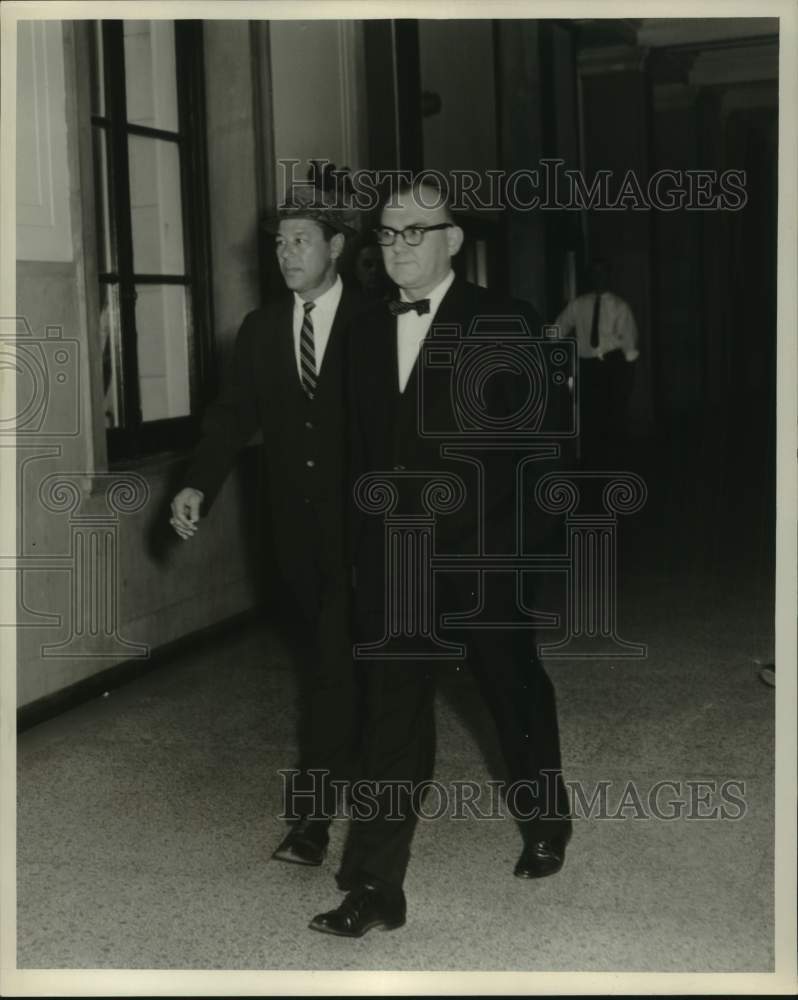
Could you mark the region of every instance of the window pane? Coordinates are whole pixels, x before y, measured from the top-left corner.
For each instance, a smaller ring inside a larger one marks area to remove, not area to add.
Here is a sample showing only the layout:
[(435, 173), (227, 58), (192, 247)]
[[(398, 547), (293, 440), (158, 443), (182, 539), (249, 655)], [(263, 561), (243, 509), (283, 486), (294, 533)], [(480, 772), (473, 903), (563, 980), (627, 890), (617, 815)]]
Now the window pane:
[(100, 335), (101, 339), (105, 424), (107, 428), (116, 428), (122, 425), (122, 373), (118, 286), (100, 283)]
[(109, 173), (107, 153), (108, 136), (104, 128), (95, 126), (92, 130), (93, 134), (94, 167), (95, 177), (95, 219), (97, 238), (97, 264), (99, 273), (115, 270), (110, 225)]
[(136, 319), (139, 377), (142, 419), (148, 421), (190, 415), (190, 391), (186, 299), (186, 291), (183, 286), (137, 285)]
[(101, 22), (94, 21), (90, 23), (89, 57), (90, 61), (90, 105), (92, 114), (105, 115), (104, 68), (102, 30)]
[(184, 269), (182, 214), (180, 179), (180, 152), (176, 143), (159, 139), (130, 135), (128, 140), (130, 175), (131, 213), (134, 261), (134, 271), (139, 274), (182, 274)]
[(178, 131), (178, 123), (174, 27), (173, 21), (125, 20), (123, 30), (124, 36), (127, 116), (128, 122), (171, 131)]

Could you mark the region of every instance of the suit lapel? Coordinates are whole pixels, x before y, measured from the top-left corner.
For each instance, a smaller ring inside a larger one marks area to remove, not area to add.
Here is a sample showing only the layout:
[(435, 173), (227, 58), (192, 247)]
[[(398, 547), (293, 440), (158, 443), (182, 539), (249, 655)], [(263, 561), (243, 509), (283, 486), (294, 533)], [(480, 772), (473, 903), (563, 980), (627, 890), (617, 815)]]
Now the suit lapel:
[(396, 320), (390, 313), (385, 303), (378, 303), (367, 308), (355, 323), (358, 331), (357, 339), (353, 345), (359, 353), (356, 366), (361, 375), (354, 388), (358, 395), (358, 408), (368, 422), (361, 428), (365, 438), (371, 442), (369, 449), (375, 462), (379, 463), (392, 461), (397, 424), (399, 398), (396, 335)]
[(346, 337), (349, 324), (356, 310), (356, 298), (344, 287), (334, 316), (333, 321), (317, 381), (319, 390), (329, 381), (329, 375), (337, 366), (339, 356), (345, 353), (343, 341)]
[(293, 298), (286, 297), (280, 300), (275, 309), (275, 328), (274, 339), (276, 343), (276, 362), (275, 369), (280, 382), (286, 389), (301, 388), (296, 362), (293, 328)]
[(385, 401), (393, 417), (399, 401), (398, 380), (397, 331), (397, 320), (384, 305), (377, 314), (378, 318), (371, 333), (374, 341), (375, 385)]

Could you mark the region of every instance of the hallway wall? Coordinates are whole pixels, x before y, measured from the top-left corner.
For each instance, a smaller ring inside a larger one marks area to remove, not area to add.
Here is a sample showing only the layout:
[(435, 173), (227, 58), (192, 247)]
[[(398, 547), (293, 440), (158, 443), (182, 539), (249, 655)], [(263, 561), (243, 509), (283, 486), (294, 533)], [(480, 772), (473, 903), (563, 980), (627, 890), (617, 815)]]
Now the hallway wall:
[[(302, 161), (296, 168), (296, 177), (304, 179), (310, 159), (326, 159), (341, 167), (346, 166), (354, 170), (366, 166), (365, 137), (362, 127), (365, 116), (365, 94), (361, 22), (333, 20), (276, 20), (269, 23), (273, 104), (274, 151), (276, 160), (286, 158)], [(284, 195), (283, 174), (279, 170), (276, 177), (278, 202)]]
[[(419, 21), (419, 46), (421, 89), (440, 96), (441, 110), (422, 119), (424, 168), (445, 171), (466, 169), (482, 173), (498, 167), (498, 158), (494, 47), (494, 22), (490, 20), (465, 20), (455, 22), (431, 19)], [(458, 54), (456, 61), (449, 58), (453, 48)]]
[[(156, 647), (246, 610), (258, 600), (252, 541), (260, 517), (246, 500), (255, 468), (253, 449), (248, 450), (197, 538), (185, 546), (173, 538), (167, 523), (169, 499), (178, 485), (186, 455), (164, 454), (108, 469), (102, 410), (102, 377), (94, 242), (92, 161), (86, 150), (87, 121), (80, 121), (80, 90), (88, 88), (76, 23), (55, 21), (20, 36), (18, 140), (22, 165), (18, 187), (17, 314), (25, 319), (20, 331), (32, 343), (50, 341), (49, 328), (67, 345), (66, 383), (50, 382), (46, 423), (33, 433), (20, 433), (17, 553), (27, 560), (20, 579), (19, 605), (2, 624), (19, 628), (18, 702), (22, 706), (108, 667), (127, 655), (121, 642), (113, 655), (49, 656), (41, 651), (71, 635), (74, 514), (108, 515), (103, 487), (90, 476), (131, 471), (144, 478), (149, 494), (143, 508), (111, 518), (118, 558), (116, 624), (120, 639)], [(265, 61), (272, 60), (271, 73), (255, 74), (250, 23), (244, 21), (204, 22), (213, 296), (218, 375), (223, 372), (239, 322), (260, 300), (257, 215), (274, 194), (276, 158), (327, 157), (352, 167), (367, 166), (366, 93), (363, 81), (363, 22), (314, 21), (270, 22)], [(539, 21), (463, 22), (436, 20), (419, 25), (421, 84), (441, 94), (442, 112), (421, 120), (428, 166), (527, 169), (553, 153), (575, 160), (576, 136), (571, 134), (571, 40), (557, 35), (551, 61)], [(694, 219), (673, 215), (663, 218), (658, 237), (648, 219), (634, 212), (590, 220), (590, 250), (619, 259), (620, 292), (632, 302), (642, 331), (645, 366), (657, 364), (663, 400), (675, 409), (700, 397), (699, 364), (721, 377), (724, 368), (690, 339), (695, 329), (720, 359), (726, 340), (719, 313), (705, 312), (702, 331), (698, 297), (717, 302), (728, 286), (730, 269), (714, 251), (723, 241), (707, 230), (696, 247)], [(583, 116), (591, 119), (582, 136), (587, 172), (603, 166), (622, 172), (633, 165), (644, 178), (653, 165), (714, 165), (695, 153), (704, 120), (671, 98), (649, 105), (640, 53), (636, 47), (628, 64), (596, 58), (581, 76)], [(516, 212), (501, 223), (509, 291), (534, 303), (551, 319), (552, 277), (545, 269), (553, 241), (542, 212)], [(44, 509), (40, 488), (56, 472), (78, 488), (80, 511)], [(721, 70), (715, 57), (699, 64), (702, 75), (684, 83), (690, 100), (693, 85), (716, 87)], [(752, 124), (747, 106), (737, 109), (735, 140), (745, 148)], [(775, 98), (777, 62), (761, 60), (770, 105)], [(652, 283), (651, 248), (667, 263)], [(636, 412), (645, 416), (652, 401), (647, 386)], [(31, 398), (23, 374), (18, 383), (20, 401)], [(260, 99), (274, 104), (273, 120), (266, 121)], [(13, 552), (4, 552), (0, 567), (10, 575)], [(471, 99), (458, 106), (457, 95), (467, 84)], [(735, 229), (737, 243), (749, 241), (749, 229)], [(453, 35), (461, 42), (460, 56), (451, 57)], [(657, 298), (669, 300), (669, 311), (656, 312)], [(42, 349), (48, 358), (59, 350), (50, 342)], [(749, 72), (747, 56), (734, 65)]]
[[(39, 117), (42, 130), (26, 148), (46, 156), (62, 132), (68, 152), (65, 183), (46, 190), (57, 223), (71, 222), (71, 245), (49, 237), (33, 244), (24, 232), (20, 238), (17, 271), (17, 313), (30, 325), (30, 342), (46, 340), (46, 328), (57, 327), (69, 349), (68, 378), (60, 392), (53, 372), (44, 423), (37, 433), (21, 433), (18, 461), (18, 554), (27, 559), (18, 594), (18, 706), (26, 705), (126, 659), (125, 648), (117, 642), (111, 655), (93, 656), (98, 644), (87, 638), (57, 657), (42, 649), (69, 638), (77, 573), (73, 540), (76, 513), (96, 519), (109, 513), (102, 484), (88, 478), (93, 474), (135, 472), (145, 480), (150, 497), (138, 512), (117, 514), (116, 612), (118, 637), (154, 648), (252, 607), (257, 595), (251, 558), (254, 512), (243, 510), (243, 487), (253, 467), (253, 455), (245, 454), (239, 476), (231, 477), (197, 538), (185, 546), (170, 534), (167, 510), (185, 460), (183, 455), (161, 455), (108, 470), (102, 421), (100, 357), (97, 348), (97, 289), (93, 274), (93, 233), (85, 163), (80, 162), (77, 92), (83, 84), (73, 23), (51, 22), (50, 41), (64, 48), (64, 76), (62, 81), (30, 46), (19, 48), (20, 102), (26, 87), (44, 88), (49, 100), (49, 115)], [(248, 28), (245, 22), (207, 22), (205, 26), (211, 220), (216, 332), (221, 365), (241, 317), (258, 302), (254, 154)], [(78, 512), (45, 510), (40, 492), (47, 476), (55, 473), (79, 490)], [(31, 390), (23, 375), (18, 381), (18, 412)]]

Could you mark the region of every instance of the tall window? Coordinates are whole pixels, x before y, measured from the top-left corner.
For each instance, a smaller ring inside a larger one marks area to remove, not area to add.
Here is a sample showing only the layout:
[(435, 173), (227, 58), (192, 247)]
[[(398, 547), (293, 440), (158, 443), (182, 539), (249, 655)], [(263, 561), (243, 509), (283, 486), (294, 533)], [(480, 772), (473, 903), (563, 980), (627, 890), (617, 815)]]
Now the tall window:
[(194, 434), (194, 416), (200, 403), (211, 353), (209, 241), (203, 95), (201, 23), (187, 21), (129, 20), (94, 22), (91, 27), (91, 114), (95, 169), (105, 419), (111, 460), (185, 445)]

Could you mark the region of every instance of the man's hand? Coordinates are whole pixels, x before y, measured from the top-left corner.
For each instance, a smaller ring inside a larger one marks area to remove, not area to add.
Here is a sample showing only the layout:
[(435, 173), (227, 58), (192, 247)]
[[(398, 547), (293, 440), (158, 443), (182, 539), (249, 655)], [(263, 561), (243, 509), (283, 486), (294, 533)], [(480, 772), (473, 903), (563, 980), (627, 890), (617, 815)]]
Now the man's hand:
[(183, 539), (187, 539), (194, 535), (198, 526), (200, 506), (204, 496), (202, 492), (193, 488), (188, 487), (183, 489), (173, 498), (171, 506), (172, 517), (170, 523), (178, 535)]

